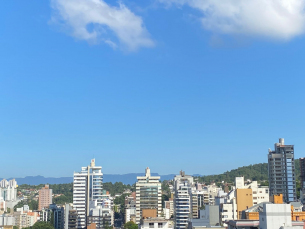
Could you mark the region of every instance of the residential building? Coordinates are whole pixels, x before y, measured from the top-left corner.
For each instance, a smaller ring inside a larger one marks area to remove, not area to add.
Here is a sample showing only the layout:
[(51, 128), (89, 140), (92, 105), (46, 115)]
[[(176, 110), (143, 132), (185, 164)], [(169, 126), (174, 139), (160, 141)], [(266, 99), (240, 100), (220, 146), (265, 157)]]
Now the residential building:
[(38, 210), (40, 211), (44, 208), (48, 208), (51, 203), (52, 205), (52, 189), (49, 189), (49, 185), (45, 185), (45, 187), (41, 188), (39, 191), (39, 201)]
[(19, 208), (17, 208), (17, 211), (13, 213), (13, 215), (15, 222), (15, 226), (16, 226), (20, 229), (26, 227), (30, 227), (34, 225), (38, 220), (39, 216), (38, 212), (33, 212), (30, 210), (28, 205), (24, 205), (23, 207)]
[(157, 215), (159, 217), (161, 216), (162, 210), (162, 195), (160, 177), (158, 176), (151, 176), (150, 169), (147, 167), (145, 171), (145, 176), (138, 176), (137, 179), (138, 180), (136, 184), (136, 223), (139, 224), (142, 217), (142, 210), (145, 209), (156, 209)]
[(87, 219), (89, 216), (89, 207), (90, 201), (95, 201), (97, 206), (101, 206), (105, 204), (104, 199), (108, 196), (103, 194), (103, 179), (102, 166), (95, 166), (95, 159), (92, 159), (90, 165), (86, 167), (81, 167), (81, 172), (74, 172), (73, 193), (73, 206), (77, 213), (77, 228), (86, 228), (88, 224), (87, 223)]
[(0, 183), (0, 200), (2, 199), (4, 201), (16, 201), (17, 199), (17, 186), (18, 188), (17, 182), (13, 179), (9, 181), (8, 181), (5, 179), (3, 179)]
[(284, 145), (284, 139), (280, 137), (279, 142), (274, 144), (275, 150), (269, 149), (268, 158), (268, 170), (269, 182), (270, 196), (278, 194), (283, 194), (284, 202), (288, 203), (291, 202), (296, 201), (297, 197), (296, 196), (296, 180), (295, 175), (294, 152), (294, 145)]
[[(93, 201), (90, 201), (89, 211), (89, 215), (87, 218), (87, 225), (95, 224), (95, 225), (97, 229), (101, 229), (107, 226), (113, 225), (114, 220), (113, 217), (113, 211), (110, 204), (106, 204), (106, 203), (102, 205), (98, 205), (97, 199)], [(107, 202), (107, 200), (103, 200), (106, 202)]]
[(0, 215), (0, 229), (1, 227), (10, 226), (15, 226), (15, 219), (13, 215), (3, 214), (4, 215)]
[(175, 226), (174, 224), (175, 229), (183, 229), (187, 228), (188, 221), (190, 218), (194, 218), (192, 216), (193, 211), (192, 208), (193, 199), (192, 196), (193, 186), (194, 184), (193, 177), (188, 175), (185, 175), (185, 172), (181, 171), (180, 174), (175, 176), (174, 181), (174, 187), (175, 191), (174, 200), (174, 218)]
[(164, 209), (163, 211), (165, 212), (163, 212), (165, 219), (170, 219), (174, 217), (174, 202), (172, 198), (171, 197), (168, 201), (164, 201)]
[(226, 225), (224, 221), (232, 220), (236, 220), (241, 218), (242, 211), (252, 207), (253, 205), (258, 204), (269, 201), (269, 188), (267, 187), (257, 185), (257, 181), (253, 181), (245, 185), (244, 177), (235, 177), (235, 185), (231, 191), (227, 194), (221, 191), (217, 194), (220, 196), (216, 198), (217, 205), (218, 203), (220, 207), (220, 213), (222, 224)]
[(126, 223), (130, 221), (134, 221), (132, 222), (136, 223), (136, 197), (135, 192), (134, 194), (130, 194), (130, 196), (126, 196), (125, 199), (125, 223)]
[(76, 225), (77, 223), (77, 228), (86, 228), (87, 224), (86, 220), (87, 216), (87, 202), (89, 202), (88, 191), (88, 176), (89, 174), (88, 167), (82, 167), (80, 172), (75, 172), (74, 174), (73, 187), (73, 206), (77, 213), (77, 220)]
[(151, 218), (141, 219), (139, 226), (139, 229), (161, 229), (169, 229), (173, 228), (171, 221), (165, 219), (160, 217), (154, 217), (156, 218)]
[[(41, 211), (41, 216), (40, 220), (43, 221), (51, 223), (53, 221), (53, 225), (55, 229), (64, 229), (65, 211), (64, 207), (56, 205), (57, 204), (52, 204), (48, 206), (50, 207), (48, 208), (43, 208)], [(53, 216), (53, 219), (52, 218)]]
[(64, 229), (77, 229), (77, 211), (73, 209), (73, 205), (71, 204), (67, 204), (65, 205), (64, 220)]

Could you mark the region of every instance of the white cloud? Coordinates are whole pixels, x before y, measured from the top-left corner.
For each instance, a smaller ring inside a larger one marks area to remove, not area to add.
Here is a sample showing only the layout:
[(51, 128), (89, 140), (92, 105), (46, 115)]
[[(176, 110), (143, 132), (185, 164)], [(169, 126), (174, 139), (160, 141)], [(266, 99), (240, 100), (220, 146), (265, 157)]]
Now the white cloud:
[(202, 12), (203, 15), (201, 21), (204, 28), (211, 31), (219, 33), (232, 34), (240, 34), (250, 36), (266, 37), (269, 38), (283, 40), (287, 40), (292, 38), (305, 32), (305, 15), (304, 11), (305, 5), (305, 0), (158, 0), (161, 2), (168, 4), (175, 4), (179, 6), (187, 5)]
[(149, 34), (144, 26), (141, 18), (133, 13), (124, 5), (121, 2), (118, 7), (110, 6), (102, 0), (51, 0), (53, 9), (55, 10), (53, 20), (59, 21), (68, 29), (70, 34), (75, 37), (93, 43), (100, 41), (102, 41), (114, 48), (118, 47), (117, 46), (116, 42), (110, 38), (114, 36), (110, 33), (113, 32), (121, 44), (125, 45), (130, 50), (135, 50), (140, 47), (151, 47), (155, 44), (151, 39)]

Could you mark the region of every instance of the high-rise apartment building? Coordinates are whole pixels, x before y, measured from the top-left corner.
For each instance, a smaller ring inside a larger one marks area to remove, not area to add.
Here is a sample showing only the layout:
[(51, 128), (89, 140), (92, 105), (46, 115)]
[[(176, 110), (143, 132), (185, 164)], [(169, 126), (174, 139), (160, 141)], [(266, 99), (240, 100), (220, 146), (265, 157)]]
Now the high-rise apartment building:
[[(153, 209), (156, 211), (156, 215), (159, 217), (161, 216), (162, 208), (162, 193), (161, 189), (160, 176), (151, 176), (150, 169), (146, 168), (145, 172), (145, 176), (138, 176), (137, 179), (138, 180), (136, 184), (136, 223), (139, 224), (142, 217), (142, 211), (144, 210)], [(154, 212), (152, 211), (145, 211), (148, 212)]]
[[(182, 171), (181, 170), (180, 175), (176, 175), (174, 179), (174, 192), (175, 190), (174, 199), (174, 213), (175, 229), (183, 229), (187, 228), (188, 224), (188, 220), (193, 217), (193, 203), (194, 201), (192, 195), (193, 187), (194, 183), (193, 181), (193, 177), (185, 174), (186, 173)], [(197, 199), (196, 202), (197, 204)]]
[(8, 181), (5, 179), (4, 179), (0, 181), (0, 202), (1, 200), (6, 201), (16, 201), (17, 199), (17, 182), (13, 179), (9, 181)]
[(284, 139), (280, 137), (279, 143), (275, 143), (275, 149), (273, 150), (269, 149), (268, 160), (268, 170), (269, 182), (270, 196), (279, 194), (283, 194), (284, 201), (288, 203), (297, 200), (296, 193), (296, 180), (295, 175), (294, 152), (294, 145), (284, 145)]
[(102, 205), (103, 201), (103, 173), (101, 172), (102, 166), (95, 166), (95, 159), (92, 159), (90, 165), (86, 167), (82, 167), (80, 172), (74, 172), (73, 191), (73, 206), (77, 213), (77, 228), (87, 228), (87, 219), (89, 215), (89, 205), (90, 201), (96, 201), (98, 206)]
[(40, 211), (44, 208), (48, 208), (51, 203), (52, 205), (52, 189), (49, 189), (49, 185), (45, 185), (45, 187), (43, 187), (43, 188), (39, 190), (39, 201), (38, 210)]

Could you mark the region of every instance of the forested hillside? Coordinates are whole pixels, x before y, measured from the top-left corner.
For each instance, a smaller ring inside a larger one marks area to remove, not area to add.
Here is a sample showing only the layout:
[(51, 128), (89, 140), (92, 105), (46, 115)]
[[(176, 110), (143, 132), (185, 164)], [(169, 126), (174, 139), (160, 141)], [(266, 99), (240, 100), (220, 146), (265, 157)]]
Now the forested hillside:
[[(213, 175), (203, 176), (197, 177), (199, 182), (203, 182), (207, 183), (216, 182), (216, 183), (224, 181), (229, 183), (234, 182), (235, 178), (236, 177), (240, 176), (244, 176), (246, 181), (246, 179), (248, 179), (256, 181), (264, 181), (268, 180), (268, 164), (266, 163), (259, 163), (261, 164), (256, 164), (247, 166), (239, 167), (239, 168), (228, 171), (222, 174), (217, 175)], [(298, 181), (300, 174), (300, 170), (299, 159), (296, 159), (295, 162), (296, 178)]]

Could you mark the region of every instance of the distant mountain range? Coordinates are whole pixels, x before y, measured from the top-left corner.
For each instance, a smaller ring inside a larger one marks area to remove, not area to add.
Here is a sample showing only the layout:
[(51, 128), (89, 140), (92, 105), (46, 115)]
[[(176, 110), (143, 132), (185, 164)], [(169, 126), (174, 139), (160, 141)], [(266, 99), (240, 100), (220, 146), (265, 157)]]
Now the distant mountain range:
[[(197, 181), (207, 183), (216, 182), (220, 182), (224, 181), (229, 182), (234, 182), (236, 176), (243, 176), (247, 179), (253, 180), (262, 181), (268, 180), (268, 163), (258, 163), (260, 164), (255, 164), (241, 167), (227, 171), (221, 174), (213, 175), (205, 175), (193, 174), (193, 176), (199, 177)], [(69, 183), (73, 182), (73, 177), (63, 177), (57, 178), (38, 176), (28, 176), (24, 178), (15, 178), (19, 185), (24, 184), (34, 185), (45, 184), (60, 184)], [(114, 183), (117, 182), (121, 182), (126, 185), (128, 184), (133, 185), (137, 180), (137, 176), (144, 176), (144, 173), (131, 173), (127, 174), (104, 174), (104, 182), (110, 182)], [(165, 180), (169, 180), (173, 179), (176, 174), (162, 175), (157, 174), (159, 173), (152, 173), (153, 176), (161, 176), (161, 181)], [(298, 159), (295, 159), (295, 175), (298, 181), (300, 174), (300, 164)]]
[[(18, 185), (25, 184), (33, 185), (46, 184), (58, 184), (69, 183), (73, 182), (73, 177), (62, 177), (58, 178), (39, 176), (27, 176), (23, 178), (15, 178), (15, 181), (16, 179)], [(131, 173), (127, 174), (104, 174), (104, 182), (110, 182), (114, 183), (117, 182), (121, 182), (127, 185), (128, 184), (132, 185), (133, 184), (137, 181), (137, 176), (143, 176), (146, 174), (142, 173)], [(152, 173), (152, 176), (159, 176), (161, 177), (161, 181), (165, 180), (169, 180), (173, 179), (176, 174), (162, 175), (160, 175), (156, 173)], [(200, 176), (197, 174), (193, 175), (196, 176)], [(10, 178), (8, 180), (12, 179), (14, 178)]]

